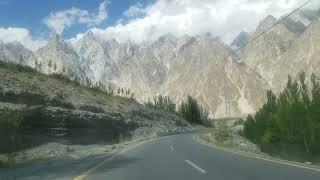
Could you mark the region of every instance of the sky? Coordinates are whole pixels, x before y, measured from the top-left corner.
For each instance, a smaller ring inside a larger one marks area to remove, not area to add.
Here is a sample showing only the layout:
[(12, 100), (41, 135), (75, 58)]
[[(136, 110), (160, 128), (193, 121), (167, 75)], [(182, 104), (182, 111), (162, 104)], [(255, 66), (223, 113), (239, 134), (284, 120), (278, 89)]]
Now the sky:
[[(102, 39), (110, 39), (114, 38), (120, 41), (130, 40), (139, 43), (145, 41), (152, 41), (165, 34), (170, 33), (178, 37), (187, 34), (193, 36), (210, 33), (214, 37), (218, 36), (226, 42), (230, 43), (241, 30), (253, 31), (261, 20), (268, 15), (279, 17), (289, 13), (295, 8), (302, 4), (307, 0), (0, 0), (0, 39), (5, 42), (18, 41), (31, 50), (35, 50), (45, 44), (51, 34), (61, 34), (65, 39), (76, 40), (82, 37), (84, 33), (90, 30)], [(308, 6), (312, 8), (319, 7), (320, 0), (313, 0)]]

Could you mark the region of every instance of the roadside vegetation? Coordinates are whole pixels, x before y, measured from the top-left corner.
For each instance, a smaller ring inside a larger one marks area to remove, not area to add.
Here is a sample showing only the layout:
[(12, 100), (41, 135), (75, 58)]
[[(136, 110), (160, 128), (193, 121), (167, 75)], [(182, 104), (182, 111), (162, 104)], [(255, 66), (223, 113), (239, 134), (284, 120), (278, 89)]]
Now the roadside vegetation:
[(170, 112), (176, 112), (176, 104), (169, 98), (171, 97), (165, 96), (164, 97), (160, 95), (156, 97), (155, 96), (153, 102), (149, 101), (146, 104), (145, 102), (145, 106), (153, 108), (159, 109)]
[(274, 95), (271, 91), (267, 91), (267, 101), (259, 111), (253, 116), (249, 115), (244, 125), (243, 135), (260, 146), (261, 150), (272, 155), (278, 156), (289, 159), (300, 160), (315, 160), (315, 158), (320, 156), (320, 80), (314, 73), (311, 77), (311, 86), (308, 88), (305, 73), (301, 73), (298, 80), (293, 80), (290, 75), (285, 89), (280, 93), (278, 97)]
[(178, 108), (177, 107), (175, 103), (167, 96), (164, 97), (160, 95), (156, 97), (155, 97), (153, 101), (154, 102), (148, 101), (145, 105), (145, 106), (153, 108), (160, 109), (165, 111), (178, 113), (181, 116), (187, 121), (192, 124), (200, 124), (204, 125), (211, 126), (211, 120), (210, 120), (208, 111), (202, 106), (197, 102), (197, 100), (189, 95), (186, 99), (186, 100), (182, 102)]
[(186, 101), (181, 103), (181, 104), (178, 111), (184, 119), (191, 123), (196, 124), (210, 125), (209, 113), (208, 112), (205, 108), (198, 103), (196, 99), (190, 96), (188, 96)]

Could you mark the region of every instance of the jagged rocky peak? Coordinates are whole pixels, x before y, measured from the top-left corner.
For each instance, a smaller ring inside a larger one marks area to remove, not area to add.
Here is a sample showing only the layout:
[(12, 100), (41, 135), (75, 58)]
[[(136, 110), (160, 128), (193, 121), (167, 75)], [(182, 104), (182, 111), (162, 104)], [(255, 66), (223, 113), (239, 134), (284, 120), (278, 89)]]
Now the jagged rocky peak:
[(318, 20), (320, 18), (320, 14), (318, 14), (318, 10), (306, 9), (304, 9), (293, 14), (289, 17), (284, 19), (281, 24), (285, 25), (291, 32), (298, 33), (302, 33), (306, 28), (306, 27), (310, 25), (312, 21)]
[(177, 39), (174, 35), (171, 34), (173, 33), (168, 33), (164, 35), (163, 35), (158, 38), (158, 42), (165, 43), (174, 43), (178, 40)]
[[(292, 18), (288, 18), (284, 19), (281, 23), (282, 24), (290, 31), (294, 33), (299, 33), (299, 34), (305, 31), (306, 27), (307, 24), (308, 26), (308, 23), (302, 20), (295, 20)], [(304, 22), (306, 23), (303, 23)]]
[(35, 54), (39, 61), (40, 65), (40, 71), (47, 74), (52, 74), (54, 73), (67, 75), (71, 78), (85, 79), (80, 65), (82, 61), (82, 58), (78, 56), (78, 55), (71, 45), (64, 40), (60, 35), (53, 34), (46, 45), (35, 52)]
[[(204, 47), (205, 49), (210, 48), (222, 48), (227, 51), (229, 52), (230, 48), (220, 37), (215, 37), (209, 36), (211, 37), (204, 35), (199, 35), (194, 38), (190, 39), (190, 41), (186, 44), (189, 45), (194, 45), (196, 47)], [(197, 50), (196, 48), (195, 50)]]
[(65, 42), (62, 36), (57, 34), (53, 34), (52, 36), (51, 34), (50, 40), (49, 38), (48, 44), (56, 44), (65, 43)]
[(57, 34), (53, 34), (48, 41), (46, 45), (42, 48), (39, 49), (41, 49), (48, 48), (52, 50), (61, 51), (72, 51), (72, 49), (70, 45), (64, 40), (62, 36)]
[[(115, 46), (119, 46), (120, 43), (114, 38), (110, 39), (104, 42), (110, 46), (115, 47)], [(130, 41), (125, 41), (128, 42)]]
[(299, 13), (305, 17), (303, 18), (305, 18), (311, 21), (316, 20), (318, 20), (320, 17), (320, 8), (317, 10), (313, 10), (309, 9), (301, 11), (301, 13)]
[(98, 39), (94, 33), (95, 32), (93, 32), (90, 30), (86, 32), (85, 35), (79, 40), (92, 41), (98, 41)]
[(86, 36), (89, 37), (95, 38), (93, 37), (95, 37), (95, 33), (94, 35), (93, 31), (90, 30), (86, 32)]
[(245, 31), (241, 31), (238, 35), (233, 41), (231, 44), (231, 47), (236, 48), (238, 48), (246, 44), (246, 42), (247, 44), (250, 38), (250, 34), (249, 33)]
[(277, 19), (273, 16), (272, 15), (268, 15), (265, 19), (260, 22), (258, 26), (256, 31), (259, 32), (261, 32), (267, 30), (269, 28), (277, 22)]

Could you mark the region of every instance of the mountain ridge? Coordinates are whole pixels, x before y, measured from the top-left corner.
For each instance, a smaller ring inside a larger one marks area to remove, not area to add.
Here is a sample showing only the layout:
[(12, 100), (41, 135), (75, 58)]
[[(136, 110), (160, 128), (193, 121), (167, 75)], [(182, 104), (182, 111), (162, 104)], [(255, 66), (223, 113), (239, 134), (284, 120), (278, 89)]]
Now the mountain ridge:
[[(288, 71), (285, 67), (289, 63), (288, 58), (296, 58), (300, 55), (289, 55), (300, 52), (299, 39), (311, 37), (316, 33), (318, 26), (314, 25), (318, 20), (313, 20), (302, 30), (300, 20), (294, 23), (290, 20), (289, 24), (281, 23), (241, 50), (239, 54), (232, 54), (232, 47), (226, 44), (218, 38), (203, 36), (192, 37), (187, 35), (180, 37), (176, 37), (169, 33), (159, 37), (155, 42), (137, 44), (130, 41), (122, 42), (112, 39), (107, 41), (99, 39), (93, 32), (89, 31), (76, 41), (68, 42), (58, 35), (53, 35), (46, 45), (33, 53), (34, 57), (29, 60), (32, 67), (46, 74), (62, 74), (81, 81), (96, 84), (100, 83), (117, 88), (131, 89), (137, 100), (142, 103), (149, 101), (158, 95), (168, 95), (179, 105), (188, 94), (196, 97), (199, 102), (208, 109), (210, 116), (215, 118), (226, 117), (229, 113), (233, 116), (243, 116), (253, 113), (258, 110), (265, 100), (265, 91), (270, 88), (278, 93), (285, 83), (287, 77), (286, 73), (294, 75), (297, 71)], [(275, 17), (269, 16), (260, 22), (255, 32), (247, 33), (243, 38), (246, 42), (255, 37), (278, 21)], [(306, 46), (312, 47), (307, 39), (300, 42)], [(314, 52), (308, 52), (309, 56), (318, 57), (315, 50)], [(319, 42), (317, 38), (313, 38), (315, 42)], [(301, 61), (299, 66), (307, 62)], [(308, 31), (315, 28), (312, 32)]]

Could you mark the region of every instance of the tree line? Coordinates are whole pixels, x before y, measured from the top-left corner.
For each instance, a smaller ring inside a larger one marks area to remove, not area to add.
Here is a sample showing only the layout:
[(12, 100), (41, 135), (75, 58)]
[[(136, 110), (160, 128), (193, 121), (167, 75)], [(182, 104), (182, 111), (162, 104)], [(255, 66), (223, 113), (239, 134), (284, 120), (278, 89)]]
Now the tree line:
[(175, 112), (177, 113), (184, 118), (184, 119), (193, 124), (199, 124), (210, 125), (210, 123), (209, 114), (207, 110), (197, 102), (197, 100), (189, 95), (186, 99), (185, 101), (184, 101), (177, 107), (175, 103), (167, 96), (163, 96), (159, 95), (153, 99), (153, 102), (149, 100), (145, 105), (149, 107), (150, 107), (163, 110), (170, 112)]
[(292, 155), (297, 156), (310, 157), (316, 155), (320, 155), (320, 82), (318, 77), (313, 73), (311, 77), (311, 86), (307, 86), (305, 73), (300, 73), (298, 80), (293, 80), (289, 75), (287, 84), (284, 90), (276, 97), (272, 91), (267, 91), (267, 101), (259, 111), (253, 116), (249, 115), (245, 123), (243, 132), (245, 136), (260, 146), (263, 151), (270, 153), (282, 154), (288, 156)]
[(158, 95), (160, 96), (154, 97), (153, 102), (149, 100), (148, 101), (145, 105), (148, 107), (150, 107), (163, 110), (170, 112), (175, 112), (176, 110), (176, 105), (168, 96), (164, 96)]

